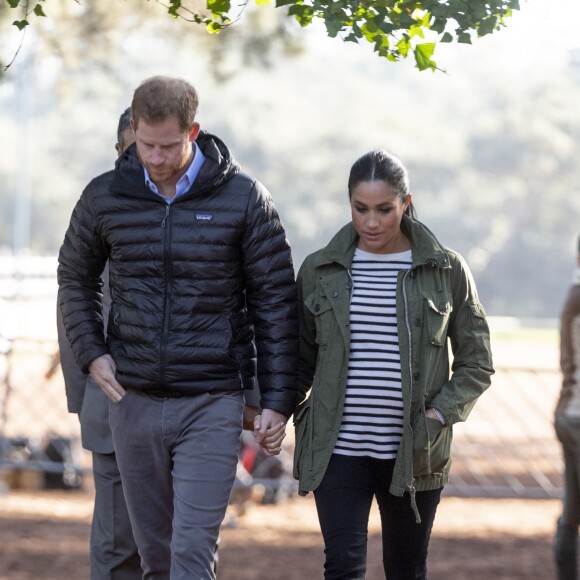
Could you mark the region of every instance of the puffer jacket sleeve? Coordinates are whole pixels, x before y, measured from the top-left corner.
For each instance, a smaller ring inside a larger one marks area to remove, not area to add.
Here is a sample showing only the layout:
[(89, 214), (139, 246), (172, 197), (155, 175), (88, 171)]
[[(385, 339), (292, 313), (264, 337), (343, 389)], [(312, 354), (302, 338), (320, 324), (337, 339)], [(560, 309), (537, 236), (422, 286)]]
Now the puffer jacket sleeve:
[(88, 372), (89, 364), (96, 358), (107, 353), (104, 335), (102, 308), (102, 281), (101, 277), (107, 258), (107, 249), (98, 233), (91, 193), (91, 184), (88, 185), (74, 209), (69, 226), (59, 253), (57, 274), (59, 287), (58, 303), (67, 337), (78, 365), (83, 372)]
[(453, 302), (453, 310), (451, 314), (448, 333), (453, 354), (453, 360), (450, 379), (433, 399), (430, 405), (442, 413), (446, 423), (451, 424), (466, 420), (478, 397), (490, 386), (493, 369), (489, 329), (484, 309), (479, 300), (474, 281), (468, 266), (460, 255), (449, 251), (452, 270), (451, 279)]
[(83, 373), (77, 365), (76, 361), (66, 335), (62, 318), (62, 310), (57, 306), (57, 329), (59, 349), (61, 368), (64, 380), (68, 411), (71, 413), (80, 413), (84, 396), (88, 376)]
[(287, 416), (292, 415), (296, 404), (296, 369), (298, 344), (296, 287), (291, 253), (284, 229), (269, 193), (260, 183), (255, 182), (249, 201), (242, 246), (247, 306), (253, 321), (257, 351), (258, 381), (260, 387), (262, 407), (277, 411)]

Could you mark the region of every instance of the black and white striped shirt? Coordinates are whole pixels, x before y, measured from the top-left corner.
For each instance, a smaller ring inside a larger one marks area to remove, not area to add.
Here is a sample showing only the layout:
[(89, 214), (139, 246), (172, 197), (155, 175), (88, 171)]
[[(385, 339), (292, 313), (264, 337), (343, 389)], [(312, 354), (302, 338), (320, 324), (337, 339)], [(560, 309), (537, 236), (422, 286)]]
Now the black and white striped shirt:
[(403, 408), (400, 358), (396, 311), (396, 284), (399, 271), (409, 269), (412, 263), (412, 250), (394, 254), (376, 254), (357, 249), (354, 254), (352, 266), (353, 290), (350, 309), (351, 340), (346, 393), (342, 422), (334, 453), (355, 456), (367, 456), (380, 459), (395, 459), (403, 429)]

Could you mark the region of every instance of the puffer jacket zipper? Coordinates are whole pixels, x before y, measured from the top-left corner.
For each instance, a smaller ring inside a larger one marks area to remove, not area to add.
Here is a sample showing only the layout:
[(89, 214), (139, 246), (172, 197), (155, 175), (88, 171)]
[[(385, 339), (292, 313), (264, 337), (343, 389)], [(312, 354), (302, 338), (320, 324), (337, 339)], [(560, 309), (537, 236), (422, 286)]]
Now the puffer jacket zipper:
[(162, 388), (168, 388), (165, 379), (165, 373), (167, 354), (167, 341), (169, 325), (170, 307), (172, 287), (171, 250), (171, 222), (169, 221), (171, 205), (166, 203), (165, 215), (160, 226), (164, 229), (164, 249), (165, 275), (166, 294), (165, 295), (163, 315), (163, 328), (160, 347), (160, 380)]

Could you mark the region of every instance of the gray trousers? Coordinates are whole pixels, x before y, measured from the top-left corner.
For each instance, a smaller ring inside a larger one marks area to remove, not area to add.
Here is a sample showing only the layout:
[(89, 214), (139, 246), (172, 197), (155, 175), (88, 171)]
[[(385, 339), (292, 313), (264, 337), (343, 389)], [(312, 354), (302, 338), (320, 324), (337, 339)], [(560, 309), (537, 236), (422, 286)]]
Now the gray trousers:
[(139, 580), (143, 577), (140, 565), (140, 558), (133, 537), (115, 454), (102, 454), (93, 452), (92, 457), (95, 488), (95, 498), (90, 541), (90, 560), (91, 580)]
[(570, 417), (558, 414), (555, 422), (556, 434), (562, 445), (565, 469), (564, 480), (564, 492), (563, 511), (558, 523), (555, 546), (555, 555), (559, 580), (577, 580), (577, 553), (578, 531), (580, 523), (580, 418)]
[(220, 527), (225, 515), (236, 472), (242, 427), (243, 391), (174, 398), (161, 398), (129, 390), (120, 402), (110, 405), (110, 421), (117, 458), (134, 535), (140, 553), (144, 580), (215, 580), (214, 555)]

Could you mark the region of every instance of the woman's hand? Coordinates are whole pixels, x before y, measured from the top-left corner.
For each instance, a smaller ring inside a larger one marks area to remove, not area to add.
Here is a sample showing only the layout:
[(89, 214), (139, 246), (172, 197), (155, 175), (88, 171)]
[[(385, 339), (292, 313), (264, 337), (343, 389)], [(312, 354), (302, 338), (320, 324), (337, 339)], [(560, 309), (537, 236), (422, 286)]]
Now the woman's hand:
[(432, 408), (430, 408), (425, 411), (425, 415), (426, 417), (440, 421), (444, 426), (445, 422), (439, 414)]

